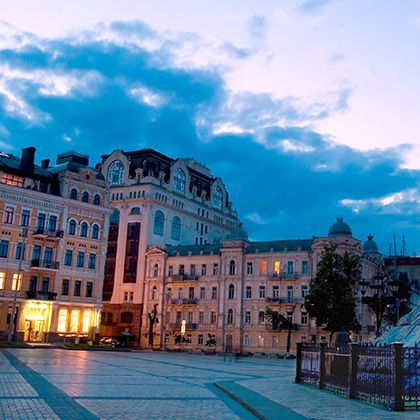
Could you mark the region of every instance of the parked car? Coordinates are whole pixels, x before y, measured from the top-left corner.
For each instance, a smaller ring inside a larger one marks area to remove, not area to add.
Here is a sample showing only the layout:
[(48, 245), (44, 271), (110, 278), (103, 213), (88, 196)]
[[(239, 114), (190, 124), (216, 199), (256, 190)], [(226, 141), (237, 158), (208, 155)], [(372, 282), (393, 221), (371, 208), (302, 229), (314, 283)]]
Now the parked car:
[(100, 339), (99, 344), (100, 346), (107, 347), (118, 348), (127, 346), (126, 345), (126, 343), (122, 340), (116, 337), (104, 337)]

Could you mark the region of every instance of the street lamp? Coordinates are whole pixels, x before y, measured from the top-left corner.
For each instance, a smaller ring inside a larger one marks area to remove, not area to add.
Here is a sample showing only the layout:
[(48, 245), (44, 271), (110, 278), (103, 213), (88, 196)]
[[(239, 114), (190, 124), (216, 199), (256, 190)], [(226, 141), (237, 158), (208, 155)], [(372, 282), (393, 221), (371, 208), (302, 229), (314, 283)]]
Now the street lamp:
[(168, 321), (167, 316), (167, 312), (169, 300), (172, 294), (172, 290), (170, 288), (168, 291), (164, 292), (164, 304), (166, 301), (166, 305), (164, 305), (162, 316), (162, 349), (163, 353), (165, 351), (166, 331), (167, 323)]

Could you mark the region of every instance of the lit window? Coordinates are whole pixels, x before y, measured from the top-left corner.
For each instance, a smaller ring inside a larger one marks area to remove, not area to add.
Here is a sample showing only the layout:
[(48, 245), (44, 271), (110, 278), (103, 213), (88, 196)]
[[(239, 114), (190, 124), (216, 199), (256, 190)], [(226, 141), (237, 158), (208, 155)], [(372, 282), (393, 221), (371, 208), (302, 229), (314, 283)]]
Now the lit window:
[(261, 275), (265, 275), (267, 272), (267, 262), (264, 260), (263, 259), (260, 263), (260, 273)]
[(174, 187), (176, 191), (183, 193), (185, 192), (186, 178), (185, 174), (182, 170), (178, 168), (175, 172), (174, 175)]
[(66, 309), (61, 309), (59, 310), (58, 319), (57, 332), (66, 332), (67, 330), (67, 317), (68, 313)]
[(77, 333), (79, 330), (79, 315), (80, 311), (76, 309), (75, 309), (71, 311), (70, 326), (70, 332)]
[(5, 286), (5, 274), (4, 272), (0, 272), (0, 290), (3, 290)]
[(121, 185), (123, 182), (124, 166), (122, 162), (120, 160), (116, 160), (109, 166), (107, 179), (111, 186), (112, 185)]
[(216, 188), (213, 193), (213, 206), (219, 209), (222, 209), (223, 203), (223, 193), (220, 187), (216, 187)]
[(23, 187), (24, 182), (24, 178), (17, 176), (4, 173), (1, 175), (0, 182), (12, 186)]
[(16, 273), (13, 274), (12, 286), (12, 290), (15, 291), (20, 291), (21, 289), (21, 285), (22, 275), (17, 276), (19, 275)]
[(280, 261), (274, 261), (274, 274), (279, 274), (280, 272)]
[(171, 234), (171, 239), (179, 241), (181, 236), (181, 220), (179, 217), (175, 216), (172, 221)]
[(82, 328), (82, 332), (86, 333), (89, 332), (90, 323), (91, 315), (91, 311), (84, 311), (83, 316)]
[(153, 229), (154, 234), (161, 236), (163, 236), (164, 228), (164, 214), (162, 211), (158, 210), (159, 211), (156, 211), (154, 219), (154, 231)]

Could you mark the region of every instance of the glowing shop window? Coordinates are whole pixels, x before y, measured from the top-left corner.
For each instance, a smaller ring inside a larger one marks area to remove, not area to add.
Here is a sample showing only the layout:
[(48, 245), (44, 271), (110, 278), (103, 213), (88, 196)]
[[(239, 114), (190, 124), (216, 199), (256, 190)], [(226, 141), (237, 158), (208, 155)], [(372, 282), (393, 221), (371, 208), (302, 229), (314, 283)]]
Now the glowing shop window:
[(0, 290), (4, 289), (5, 281), (5, 274), (4, 272), (0, 272)]
[(267, 270), (267, 263), (264, 259), (262, 262), (261, 260), (260, 267), (260, 274), (266, 274)]
[(22, 275), (19, 275), (19, 279), (17, 273), (15, 273), (14, 275), (13, 273), (12, 290), (14, 291), (18, 290), (19, 292), (21, 289), (21, 285)]
[(70, 332), (72, 332), (77, 333), (79, 328), (79, 310), (72, 310), (71, 314), (70, 325)]
[(67, 330), (67, 310), (65, 309), (61, 309), (59, 310), (58, 319), (57, 332), (66, 332)]
[(86, 333), (89, 332), (90, 322), (91, 316), (91, 312), (89, 311), (84, 311), (83, 316), (82, 332)]
[(274, 272), (275, 274), (279, 274), (280, 270), (280, 261), (274, 261)]

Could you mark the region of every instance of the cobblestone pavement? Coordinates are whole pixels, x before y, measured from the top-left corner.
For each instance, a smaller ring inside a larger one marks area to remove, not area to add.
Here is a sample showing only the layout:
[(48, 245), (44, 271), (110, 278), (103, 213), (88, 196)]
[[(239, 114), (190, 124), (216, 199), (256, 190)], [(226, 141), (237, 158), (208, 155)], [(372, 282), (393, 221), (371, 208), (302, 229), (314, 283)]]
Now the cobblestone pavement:
[(53, 349), (11, 349), (0, 352), (0, 418), (43, 418), (92, 419), (96, 418), (155, 419), (252, 419), (256, 417), (236, 401), (238, 397), (264, 414), (267, 418), (280, 419), (309, 418), (316, 419), (374, 419), (415, 418), (415, 413), (394, 413), (293, 383), (294, 361), (287, 360), (246, 358), (237, 360), (227, 357), (163, 353), (73, 351)]

